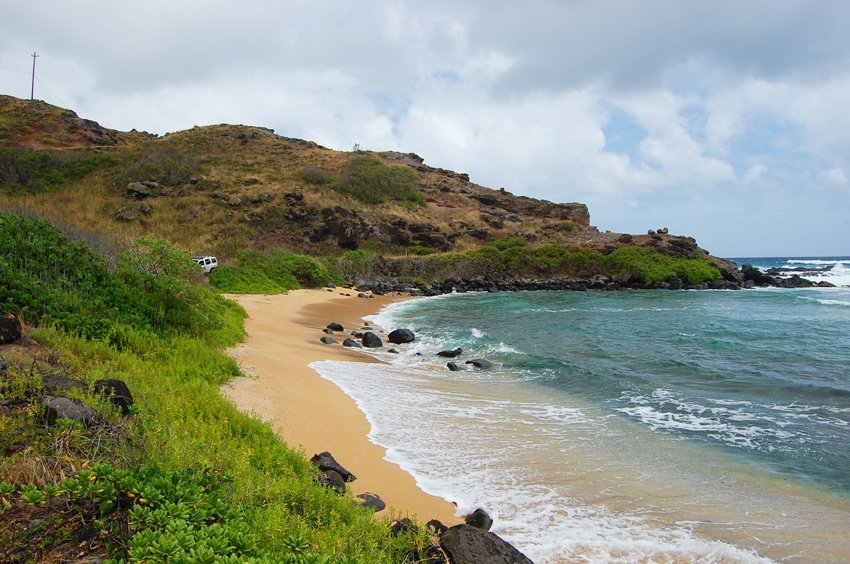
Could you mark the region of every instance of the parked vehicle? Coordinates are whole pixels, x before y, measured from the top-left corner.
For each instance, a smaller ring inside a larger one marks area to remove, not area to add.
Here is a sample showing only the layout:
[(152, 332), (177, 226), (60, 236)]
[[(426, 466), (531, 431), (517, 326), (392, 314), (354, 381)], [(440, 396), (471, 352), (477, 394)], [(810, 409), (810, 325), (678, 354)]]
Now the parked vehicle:
[(218, 265), (216, 256), (198, 256), (193, 258), (194, 261), (201, 266), (203, 273), (207, 274), (214, 268)]

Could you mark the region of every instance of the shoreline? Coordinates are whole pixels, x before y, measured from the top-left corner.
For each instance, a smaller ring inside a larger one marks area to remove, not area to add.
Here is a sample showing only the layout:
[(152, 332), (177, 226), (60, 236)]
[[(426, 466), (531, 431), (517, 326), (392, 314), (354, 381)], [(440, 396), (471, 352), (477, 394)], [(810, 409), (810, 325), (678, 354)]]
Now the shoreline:
[(245, 321), (246, 341), (226, 351), (240, 366), (245, 376), (235, 378), (221, 387), (222, 393), (242, 411), (254, 412), (271, 426), (278, 436), (292, 448), (308, 457), (326, 450), (358, 478), (347, 486), (354, 496), (366, 492), (378, 495), (388, 507), (375, 515), (393, 518), (415, 517), (421, 522), (436, 518), (449, 526), (463, 522), (455, 514), (457, 509), (452, 503), (426, 493), (418, 487), (414, 478), (399, 466), (386, 460), (386, 450), (369, 441), (370, 423), (352, 398), (309, 366), (313, 362), (325, 360), (378, 363), (373, 357), (336, 345), (323, 345), (319, 340), (326, 325), (331, 322), (341, 322), (347, 331), (330, 335), (340, 341), (353, 329), (359, 329), (364, 323), (362, 317), (377, 314), (384, 306), (410, 298), (406, 296), (377, 296), (372, 299), (357, 298), (357, 291), (338, 288), (331, 291), (320, 289), (297, 290), (277, 295), (225, 295), (244, 307), (248, 315)]

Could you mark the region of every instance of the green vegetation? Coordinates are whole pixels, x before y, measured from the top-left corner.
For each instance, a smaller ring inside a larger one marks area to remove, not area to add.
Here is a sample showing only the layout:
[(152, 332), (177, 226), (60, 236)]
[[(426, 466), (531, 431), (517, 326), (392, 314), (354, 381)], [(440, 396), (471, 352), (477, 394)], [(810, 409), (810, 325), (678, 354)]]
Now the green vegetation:
[(366, 204), (379, 204), (392, 200), (407, 202), (417, 205), (425, 205), (424, 195), (416, 188), (418, 177), (415, 172), (405, 165), (387, 165), (377, 158), (371, 155), (358, 153), (350, 157), (344, 169), (340, 180), (333, 185), (336, 190)]
[(199, 335), (222, 326), (221, 317), (234, 310), (235, 306), (196, 282), (200, 277), (197, 266), (186, 253), (176, 250), (167, 242), (148, 237), (139, 240), (120, 256), (117, 268), (110, 269), (105, 259), (91, 251), (86, 245), (71, 241), (45, 220), (27, 219), (11, 214), (0, 214), (0, 309), (42, 324), (53, 324), (71, 333), (91, 338), (103, 338), (115, 333), (116, 322), (122, 326), (168, 334), (178, 332)]
[[(7, 356), (9, 367), (0, 394), (18, 408), (0, 415), (0, 523), (0, 560), (38, 560), (49, 551), (70, 545), (76, 558), (77, 536), (84, 533), (109, 549), (102, 556), (133, 562), (397, 562), (428, 540), (424, 530), (391, 537), (387, 522), (373, 520), (371, 512), (317, 484), (315, 469), (299, 454), (280, 441), (266, 424), (239, 411), (219, 393), (219, 386), (240, 372), (235, 362), (220, 350), (240, 340), (243, 312), (202, 285), (187, 256), (165, 242), (151, 238), (142, 239), (125, 252), (114, 269), (82, 244), (74, 243), (45, 223), (2, 213), (0, 217), (0, 308), (18, 313), (28, 323), (42, 326), (29, 334), (36, 347)], [(64, 420), (45, 429), (40, 404), (42, 375), (57, 373), (83, 381), (87, 386), (76, 395), (105, 414), (106, 424), (90, 428)], [(90, 392), (93, 381), (106, 376), (126, 381), (136, 400), (135, 415), (125, 419), (106, 399)], [(263, 254), (264, 260), (284, 263), (294, 280), (315, 281), (327, 273), (311, 259), (276, 251)], [(46, 525), (20, 535), (36, 518)]]
[(210, 283), (219, 291), (227, 293), (278, 293), (304, 286), (311, 287), (323, 286), (335, 280), (327, 265), (312, 257), (288, 252), (282, 249), (271, 248), (262, 252), (250, 249), (242, 249), (236, 252), (235, 264), (227, 266), (220, 266), (212, 270), (209, 276)]
[(606, 266), (610, 274), (626, 279), (634, 279), (646, 282), (663, 282), (674, 276), (680, 279), (687, 284), (696, 284), (720, 278), (720, 271), (706, 258), (699, 258), (691, 259), (670, 257), (650, 248), (642, 247), (626, 246), (615, 250), (605, 258)]
[(67, 183), (81, 178), (94, 171), (111, 167), (118, 163), (118, 159), (111, 155), (87, 150), (37, 150), (9, 147), (0, 147), (0, 187), (14, 194), (35, 193), (51, 191)]
[(462, 254), (450, 253), (392, 259), (384, 259), (376, 255), (359, 251), (351, 251), (332, 263), (343, 279), (367, 278), (380, 275), (398, 277), (413, 283), (433, 283), (448, 279), (471, 279), (502, 280), (522, 278), (546, 279), (551, 278), (580, 279), (603, 275), (625, 282), (642, 284), (667, 282), (676, 276), (686, 284), (696, 284), (720, 278), (720, 273), (706, 257), (689, 259), (668, 256), (651, 247), (624, 246), (606, 255), (593, 250), (553, 244), (532, 248), (523, 238), (511, 237), (497, 240)]

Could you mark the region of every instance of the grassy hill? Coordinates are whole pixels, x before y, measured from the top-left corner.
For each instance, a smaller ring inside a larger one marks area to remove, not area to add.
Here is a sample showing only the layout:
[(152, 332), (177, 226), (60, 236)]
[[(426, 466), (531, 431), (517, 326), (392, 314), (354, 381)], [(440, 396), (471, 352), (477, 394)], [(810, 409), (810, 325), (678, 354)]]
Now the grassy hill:
[[(162, 136), (106, 129), (67, 110), (41, 102), (0, 96), (0, 208), (46, 218), (96, 247), (125, 248), (144, 234), (166, 239), (191, 254), (216, 254), (223, 265), (237, 265), (239, 256), (276, 249), (346, 261), (346, 252), (392, 260), (426, 256), (440, 267), (424, 266), (430, 278), (486, 275), (467, 268), (476, 261), (465, 261), (461, 268), (445, 268), (468, 254), (521, 239), (530, 261), (516, 261), (495, 271), (503, 276), (556, 278), (621, 273), (622, 268), (587, 268), (602, 261), (588, 260), (576, 250), (607, 256), (621, 247), (641, 247), (679, 260), (705, 259), (706, 255), (691, 238), (662, 234), (624, 235), (600, 231), (591, 225), (587, 207), (578, 203), (554, 203), (482, 187), (470, 181), (468, 175), (429, 166), (414, 153), (334, 151), (308, 141), (280, 136), (266, 128), (237, 125), (203, 126)], [(367, 270), (374, 275), (395, 275), (400, 271), (423, 271), (421, 266), (380, 271), (385, 262), (375, 260)], [(643, 278), (661, 281), (677, 272), (668, 269)], [(343, 278), (357, 273), (358, 268), (342, 268)]]

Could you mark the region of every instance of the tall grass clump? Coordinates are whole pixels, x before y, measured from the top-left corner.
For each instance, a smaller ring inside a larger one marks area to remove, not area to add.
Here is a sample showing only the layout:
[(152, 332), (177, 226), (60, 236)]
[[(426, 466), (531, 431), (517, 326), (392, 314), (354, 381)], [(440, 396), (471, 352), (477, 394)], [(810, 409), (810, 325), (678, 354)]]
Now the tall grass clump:
[(425, 205), (425, 198), (416, 186), (418, 178), (417, 174), (407, 166), (399, 165), (386, 165), (379, 158), (366, 154), (354, 154), (349, 159), (342, 173), (341, 178), (333, 185), (336, 190), (366, 204), (379, 204), (392, 200), (396, 200), (418, 205)]

